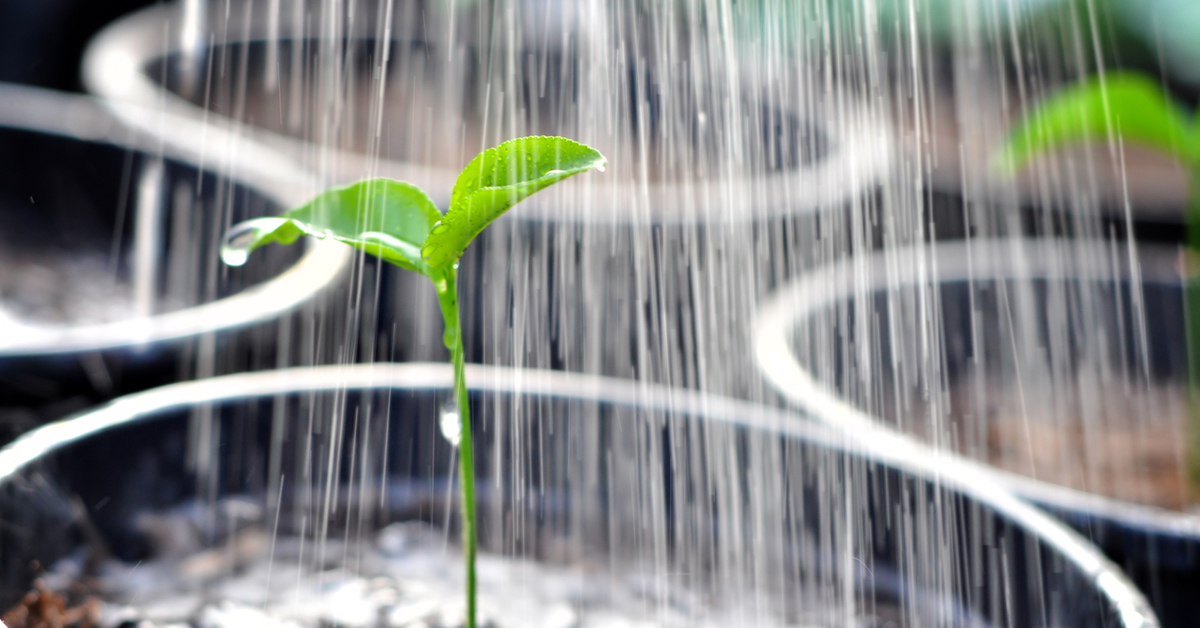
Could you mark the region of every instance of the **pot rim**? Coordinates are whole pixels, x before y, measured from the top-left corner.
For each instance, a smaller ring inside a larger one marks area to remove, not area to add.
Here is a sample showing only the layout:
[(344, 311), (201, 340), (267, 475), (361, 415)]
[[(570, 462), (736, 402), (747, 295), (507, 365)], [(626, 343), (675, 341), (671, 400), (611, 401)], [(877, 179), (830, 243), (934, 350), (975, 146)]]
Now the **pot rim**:
[[(240, 143), (223, 150), (202, 125), (158, 111), (123, 105), (118, 116), (96, 98), (13, 84), (0, 84), (0, 127), (120, 147), (186, 162), (249, 186), (284, 207), (297, 203), (298, 190), (313, 184), (310, 177), (270, 151)], [(224, 298), (172, 312), (94, 324), (54, 326), (20, 323), (19, 332), (0, 336), (0, 358), (144, 347), (149, 344), (235, 328), (270, 320), (305, 303), (336, 280), (348, 266), (352, 255), (347, 247), (331, 242), (316, 242), (294, 265), (267, 281)], [(137, 117), (171, 132), (153, 136), (122, 124), (121, 119)], [(219, 154), (215, 159), (206, 149)]]
[[(818, 381), (802, 365), (792, 349), (795, 323), (818, 311), (861, 292), (876, 291), (894, 285), (910, 285), (936, 277), (938, 283), (966, 282), (974, 278), (1111, 279), (1113, 267), (1089, 262), (1069, 271), (1057, 263), (1065, 242), (1070, 242), (1073, 257), (1116, 263), (1115, 255), (1128, 255), (1111, 242), (1023, 238), (1002, 238), (985, 240), (944, 242), (931, 247), (917, 246), (834, 263), (805, 274), (777, 290), (760, 305), (753, 324), (754, 355), (759, 372), (781, 396), (821, 420), (855, 432), (859, 430), (884, 433), (900, 441), (919, 443), (918, 439), (886, 425), (846, 401)], [(1027, 499), (1056, 508), (1085, 513), (1155, 533), (1200, 539), (1200, 516), (1129, 502), (1015, 474), (978, 462), (969, 461), (1008, 489)], [(1178, 257), (1179, 249), (1165, 246), (1137, 246), (1139, 274), (1143, 282), (1182, 285), (1182, 279), (1172, 261)], [(1115, 264), (1122, 277), (1128, 277), (1130, 257)], [(1140, 259), (1161, 262), (1142, 266)]]
[[(511, 213), (514, 218), (589, 224), (678, 224), (739, 223), (776, 217), (813, 214), (848, 204), (892, 176), (894, 134), (884, 115), (874, 110), (866, 100), (841, 92), (822, 108), (839, 123), (821, 126), (832, 139), (833, 151), (814, 168), (798, 168), (785, 174), (767, 174), (719, 181), (701, 178), (684, 183), (650, 183), (615, 178), (574, 180), (561, 185), (557, 194), (570, 189), (587, 209), (563, 213), (552, 192), (548, 198), (529, 198)], [(186, 52), (179, 13), (182, 4), (159, 4), (131, 14), (107, 26), (89, 44), (84, 54), (83, 81), (89, 91), (115, 102), (136, 104), (204, 123), (212, 134), (239, 136), (289, 155), (319, 155), (322, 164), (336, 164), (330, 183), (346, 183), (367, 176), (383, 176), (413, 182), (433, 190), (432, 197), (444, 205), (459, 171), (412, 162), (382, 159), (355, 152), (318, 146), (309, 142), (209, 112), (155, 83), (145, 70), (152, 60)], [(267, 27), (255, 21), (223, 44), (267, 40)], [(116, 112), (129, 126), (154, 133), (150, 118), (126, 115)], [(710, 203), (701, 211), (687, 213), (663, 209), (678, 206), (682, 201)], [(753, 211), (744, 209), (747, 199), (754, 199)]]
[[(469, 387), (474, 391), (540, 395), (572, 400), (607, 403), (695, 415), (704, 420), (772, 432), (814, 443), (832, 450), (866, 457), (966, 495), (1020, 526), (1064, 557), (1105, 597), (1124, 627), (1157, 628), (1158, 619), (1145, 598), (1122, 572), (1083, 537), (1035, 507), (1009, 493), (982, 466), (874, 427), (860, 431), (820, 424), (789, 411), (729, 397), (631, 380), (569, 372), (470, 364), (465, 367)], [(108, 429), (155, 418), (165, 412), (196, 404), (301, 392), (383, 388), (415, 390), (449, 390), (453, 384), (453, 367), (444, 363), (377, 363), (367, 364), (306, 367), (222, 376), (173, 384), (130, 395), (28, 432), (0, 450), (0, 483), (7, 481), (41, 456)], [(837, 410), (837, 406), (810, 407), (808, 417), (821, 410)]]

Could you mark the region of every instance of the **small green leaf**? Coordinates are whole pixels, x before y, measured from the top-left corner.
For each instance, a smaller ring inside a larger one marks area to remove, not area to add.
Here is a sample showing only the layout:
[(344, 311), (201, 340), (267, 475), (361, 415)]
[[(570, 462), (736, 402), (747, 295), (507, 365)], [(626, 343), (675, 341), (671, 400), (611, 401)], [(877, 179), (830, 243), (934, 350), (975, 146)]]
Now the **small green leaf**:
[(1069, 87), (1040, 105), (1021, 120), (995, 158), (995, 165), (1011, 172), (1018, 170), (1040, 155), (1073, 143), (1104, 141), (1111, 137), (1121, 137), (1125, 142), (1144, 145), (1167, 154), (1189, 165), (1194, 164), (1200, 154), (1188, 114), (1174, 103), (1158, 82), (1140, 74), (1129, 72), (1115, 72), (1104, 78), (1096, 77), (1076, 86)]
[(454, 265), (468, 244), (489, 224), (517, 203), (544, 188), (567, 177), (594, 169), (603, 170), (606, 160), (598, 151), (586, 145), (560, 137), (526, 137), (509, 141), (480, 153), (461, 173), (453, 189), (450, 208), (422, 245), (421, 252), (426, 262), (437, 269)]
[(430, 276), (431, 268), (421, 259), (420, 248), (432, 228), (442, 216), (427, 195), (418, 188), (407, 183), (386, 179), (373, 179), (330, 190), (319, 195), (307, 204), (289, 211), (279, 217), (263, 218), (239, 224), (227, 232), (221, 256), (230, 265), (243, 264), (251, 251), (270, 242), (291, 243), (303, 234), (339, 240), (405, 268)]

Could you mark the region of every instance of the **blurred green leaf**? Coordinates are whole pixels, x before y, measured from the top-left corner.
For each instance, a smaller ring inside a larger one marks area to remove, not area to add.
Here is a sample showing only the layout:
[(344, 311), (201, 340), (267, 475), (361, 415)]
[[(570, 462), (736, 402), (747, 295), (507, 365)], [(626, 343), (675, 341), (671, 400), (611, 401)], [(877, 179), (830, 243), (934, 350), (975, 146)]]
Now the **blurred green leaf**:
[(1189, 165), (1195, 164), (1198, 152), (1192, 124), (1187, 113), (1174, 103), (1159, 83), (1144, 75), (1128, 72), (1118, 72), (1102, 77), (1094, 77), (1080, 84), (1066, 88), (1039, 105), (1018, 123), (995, 158), (995, 166), (1012, 172), (1026, 166), (1032, 159), (1070, 144), (1104, 141), (1118, 137), (1126, 143), (1140, 144), (1165, 153)]
[(459, 176), (453, 189), (450, 209), (430, 233), (420, 250), (424, 259), (433, 268), (444, 268), (456, 263), (466, 246), (489, 224), (517, 203), (540, 190), (567, 177), (594, 169), (602, 169), (607, 161), (598, 151), (586, 145), (560, 137), (526, 137), (509, 141), (485, 151), (472, 160)]
[(259, 219), (240, 224), (226, 235), (222, 256), (226, 262), (235, 265), (242, 263), (251, 251), (270, 242), (291, 243), (303, 234), (341, 241), (407, 269), (431, 276), (431, 268), (421, 259), (420, 246), (442, 215), (424, 192), (410, 184), (387, 179), (371, 179), (323, 192), (306, 204), (277, 217)]

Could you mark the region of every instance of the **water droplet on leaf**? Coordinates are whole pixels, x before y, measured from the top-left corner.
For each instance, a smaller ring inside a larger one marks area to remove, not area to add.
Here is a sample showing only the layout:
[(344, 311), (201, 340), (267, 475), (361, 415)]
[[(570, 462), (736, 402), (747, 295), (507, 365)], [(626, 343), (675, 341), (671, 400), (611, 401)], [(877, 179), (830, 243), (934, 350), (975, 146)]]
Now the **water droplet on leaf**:
[(244, 222), (234, 226), (225, 234), (220, 251), (220, 257), (225, 264), (232, 266), (242, 266), (247, 262), (250, 253), (261, 242), (262, 238), (276, 230), (288, 220), (281, 218), (269, 217)]
[(226, 265), (238, 267), (243, 265), (248, 261), (249, 253), (248, 251), (241, 249), (227, 247), (223, 247), (221, 251), (221, 259)]

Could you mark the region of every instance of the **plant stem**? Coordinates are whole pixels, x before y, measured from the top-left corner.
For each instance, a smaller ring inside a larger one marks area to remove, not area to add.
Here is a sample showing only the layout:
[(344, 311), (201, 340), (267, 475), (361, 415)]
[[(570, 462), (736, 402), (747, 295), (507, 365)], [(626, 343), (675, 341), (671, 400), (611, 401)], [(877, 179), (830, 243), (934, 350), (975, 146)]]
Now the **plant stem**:
[(475, 482), (472, 435), (465, 375), (465, 358), (457, 298), (456, 265), (445, 271), (444, 275), (434, 280), (445, 325), (444, 341), (451, 354), (454, 373), (454, 392), (460, 424), (459, 459), (460, 463), (462, 512), (462, 538), (465, 562), (466, 588), (466, 609), (465, 628), (476, 628), (476, 582), (475, 563), (477, 538), (476, 529), (476, 515)]

